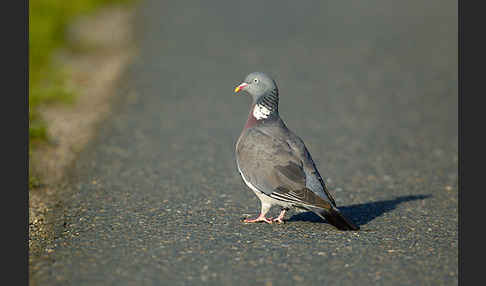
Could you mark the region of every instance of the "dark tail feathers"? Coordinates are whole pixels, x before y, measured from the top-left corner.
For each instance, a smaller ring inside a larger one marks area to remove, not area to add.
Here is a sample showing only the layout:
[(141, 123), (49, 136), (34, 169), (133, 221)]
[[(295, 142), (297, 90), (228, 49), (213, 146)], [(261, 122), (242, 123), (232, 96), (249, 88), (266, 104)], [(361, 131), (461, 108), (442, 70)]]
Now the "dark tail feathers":
[(334, 208), (329, 209), (331, 210), (322, 210), (324, 209), (315, 210), (317, 209), (311, 210), (320, 216), (321, 217), (325, 219), (331, 224), (340, 230), (359, 230), (360, 228), (347, 219), (340, 211)]

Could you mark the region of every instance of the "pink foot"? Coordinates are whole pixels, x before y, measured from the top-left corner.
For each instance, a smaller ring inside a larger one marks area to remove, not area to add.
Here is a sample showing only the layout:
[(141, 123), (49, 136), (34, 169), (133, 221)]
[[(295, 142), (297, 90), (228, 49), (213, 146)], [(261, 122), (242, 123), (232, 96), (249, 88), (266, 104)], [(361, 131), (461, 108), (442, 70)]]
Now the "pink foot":
[(280, 224), (284, 223), (284, 220), (280, 218), (277, 218), (273, 219), (273, 222), (276, 222)]
[(260, 214), (257, 218), (253, 219), (247, 219), (243, 220), (243, 222), (248, 223), (265, 222), (270, 224), (274, 221), (273, 220), (265, 217), (264, 215)]
[(273, 222), (282, 223), (284, 223), (284, 220), (283, 219), (285, 215), (286, 211), (285, 208), (284, 211), (283, 209), (277, 218), (273, 219)]

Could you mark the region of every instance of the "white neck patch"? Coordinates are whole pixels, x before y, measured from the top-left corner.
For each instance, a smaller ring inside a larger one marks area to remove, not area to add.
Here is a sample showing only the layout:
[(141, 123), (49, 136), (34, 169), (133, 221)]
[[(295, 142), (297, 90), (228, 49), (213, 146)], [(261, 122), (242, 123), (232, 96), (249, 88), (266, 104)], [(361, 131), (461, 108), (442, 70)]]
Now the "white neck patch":
[(264, 106), (259, 104), (256, 104), (253, 110), (253, 116), (258, 120), (268, 118), (271, 112), (271, 110)]

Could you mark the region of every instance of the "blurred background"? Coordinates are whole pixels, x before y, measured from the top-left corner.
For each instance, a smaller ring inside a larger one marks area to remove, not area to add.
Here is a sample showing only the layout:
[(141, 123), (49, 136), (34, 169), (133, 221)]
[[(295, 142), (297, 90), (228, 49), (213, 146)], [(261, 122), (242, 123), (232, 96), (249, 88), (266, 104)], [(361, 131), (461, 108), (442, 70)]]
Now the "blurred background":
[[(34, 0), (29, 2), (29, 153), (33, 152), (32, 147), (50, 140), (55, 142), (55, 138), (49, 138), (47, 130), (50, 121), (54, 120), (42, 115), (40, 111), (43, 107), (59, 104), (73, 104), (77, 95), (81, 93), (79, 88), (73, 88), (72, 84), (74, 76), (66, 58), (66, 54), (72, 58), (89, 54), (96, 50), (100, 50), (100, 45), (92, 45), (84, 39), (80, 39), (79, 32), (75, 27), (82, 18), (96, 13), (106, 8), (121, 7), (126, 7), (136, 2), (136, 0), (76, 0), (72, 1), (52, 0)], [(30, 175), (30, 187), (37, 180)], [(90, 28), (85, 25), (83, 33)], [(107, 13), (105, 17), (114, 16)], [(110, 22), (105, 20), (105, 26)], [(96, 33), (92, 29), (88, 32)]]
[(31, 139), (41, 138), (46, 136), (45, 129), (42, 125), (37, 112), (37, 107), (42, 104), (58, 100), (66, 100), (73, 95), (65, 89), (64, 82), (65, 78), (62, 72), (52, 66), (51, 57), (56, 48), (66, 47), (66, 31), (68, 24), (72, 23), (75, 18), (79, 16), (90, 12), (107, 4), (122, 2), (127, 2), (124, 0), (79, 0), (75, 1), (49, 0), (34, 0), (29, 2), (29, 105), (30, 123), (29, 134)]

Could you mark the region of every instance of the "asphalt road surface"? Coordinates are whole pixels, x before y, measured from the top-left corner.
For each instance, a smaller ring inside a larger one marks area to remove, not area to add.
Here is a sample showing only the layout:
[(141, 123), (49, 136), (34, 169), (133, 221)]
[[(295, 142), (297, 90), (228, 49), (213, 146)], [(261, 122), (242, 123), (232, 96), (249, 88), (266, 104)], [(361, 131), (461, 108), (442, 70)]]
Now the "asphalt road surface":
[[(97, 138), (82, 152), (71, 173), (64, 203), (64, 216), (59, 235), (48, 248), (47, 258), (38, 263), (31, 278), (40, 285), (428, 285), (456, 285), (458, 281), (458, 97), (457, 1), (203, 1), (198, 2), (149, 0), (140, 2), (136, 28), (139, 54), (118, 88), (114, 114), (100, 126)], [(237, 172), (234, 155), (235, 143), (246, 120), (250, 103), (249, 96), (233, 96), (233, 89), (249, 72), (264, 71), (274, 77), (280, 89), (280, 115), (305, 142), (342, 211), (362, 228), (360, 232), (341, 232), (311, 213), (289, 212), (285, 225), (243, 224), (241, 219), (259, 214), (259, 200), (245, 185)]]

